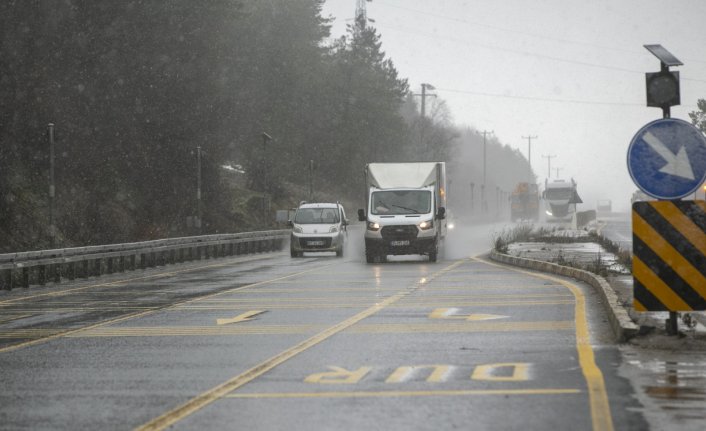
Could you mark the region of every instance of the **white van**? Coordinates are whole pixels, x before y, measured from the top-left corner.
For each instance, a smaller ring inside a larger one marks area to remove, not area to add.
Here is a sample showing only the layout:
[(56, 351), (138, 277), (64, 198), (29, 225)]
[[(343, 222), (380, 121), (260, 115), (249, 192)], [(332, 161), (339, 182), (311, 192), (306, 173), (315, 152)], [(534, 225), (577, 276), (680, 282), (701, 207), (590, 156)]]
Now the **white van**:
[(347, 228), (348, 222), (342, 205), (335, 203), (306, 203), (299, 206), (293, 218), (289, 223), (292, 229), (290, 240), (290, 251), (291, 257), (302, 257), (304, 252), (335, 252), (338, 257), (343, 256), (344, 243), (347, 236)]

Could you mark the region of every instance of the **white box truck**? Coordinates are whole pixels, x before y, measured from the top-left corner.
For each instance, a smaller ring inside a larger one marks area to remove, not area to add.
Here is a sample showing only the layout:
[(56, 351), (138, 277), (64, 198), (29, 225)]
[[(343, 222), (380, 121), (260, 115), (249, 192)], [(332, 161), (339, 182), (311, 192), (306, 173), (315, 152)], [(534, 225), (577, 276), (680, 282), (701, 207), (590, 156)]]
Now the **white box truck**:
[(358, 209), (358, 220), (366, 222), (365, 237), (366, 262), (385, 261), (388, 255), (420, 254), (428, 256), (431, 262), (436, 262), (442, 241), (446, 235), (446, 175), (444, 162), (413, 162), (409, 163), (370, 163), (365, 166), (366, 196), (366, 209)]

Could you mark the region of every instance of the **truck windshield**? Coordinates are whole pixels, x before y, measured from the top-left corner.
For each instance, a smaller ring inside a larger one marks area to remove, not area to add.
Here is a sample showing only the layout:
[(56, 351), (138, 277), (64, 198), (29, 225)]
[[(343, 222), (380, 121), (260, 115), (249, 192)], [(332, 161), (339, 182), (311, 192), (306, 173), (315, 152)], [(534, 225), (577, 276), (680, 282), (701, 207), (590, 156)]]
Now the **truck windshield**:
[(298, 224), (335, 224), (339, 222), (338, 211), (334, 208), (301, 208), (297, 210), (295, 217), (294, 222)]
[(372, 202), (371, 213), (377, 215), (392, 215), (415, 214), (428, 214), (431, 210), (431, 192), (427, 190), (389, 190), (373, 192), (372, 197)]

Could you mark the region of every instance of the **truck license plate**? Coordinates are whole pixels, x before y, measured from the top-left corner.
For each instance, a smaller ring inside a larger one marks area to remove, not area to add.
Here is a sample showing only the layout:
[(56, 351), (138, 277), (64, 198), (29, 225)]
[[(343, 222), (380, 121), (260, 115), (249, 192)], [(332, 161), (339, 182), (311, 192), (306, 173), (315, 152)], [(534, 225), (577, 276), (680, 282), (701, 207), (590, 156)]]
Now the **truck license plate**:
[(324, 241), (318, 240), (314, 240), (316, 241), (307, 241), (307, 245), (312, 246), (322, 246), (324, 245)]
[(399, 240), (397, 241), (391, 241), (390, 244), (392, 246), (405, 246), (409, 245), (409, 240)]

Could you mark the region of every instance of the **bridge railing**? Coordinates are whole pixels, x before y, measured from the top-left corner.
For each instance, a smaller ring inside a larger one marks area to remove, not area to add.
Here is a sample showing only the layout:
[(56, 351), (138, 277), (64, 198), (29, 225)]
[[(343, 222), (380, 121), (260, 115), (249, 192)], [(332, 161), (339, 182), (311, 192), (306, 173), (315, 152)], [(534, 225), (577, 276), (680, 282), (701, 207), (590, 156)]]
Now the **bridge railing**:
[(164, 239), (140, 242), (59, 249), (0, 254), (0, 289), (10, 290), (14, 287), (28, 287), (32, 285), (44, 285), (48, 282), (60, 283), (62, 279), (73, 280), (77, 278), (97, 277), (101, 275), (190, 261), (278, 250), (282, 249), (291, 230), (274, 230), (231, 234), (222, 234)]

